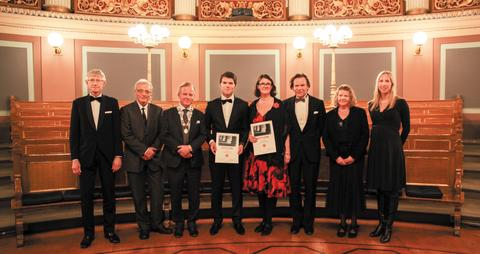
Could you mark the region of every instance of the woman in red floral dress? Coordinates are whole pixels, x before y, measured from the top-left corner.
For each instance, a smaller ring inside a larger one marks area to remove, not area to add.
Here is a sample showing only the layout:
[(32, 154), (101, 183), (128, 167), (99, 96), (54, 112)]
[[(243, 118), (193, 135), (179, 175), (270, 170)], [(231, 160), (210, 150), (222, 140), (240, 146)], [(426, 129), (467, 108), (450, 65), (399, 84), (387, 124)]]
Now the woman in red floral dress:
[[(272, 213), (276, 206), (277, 198), (282, 198), (287, 196), (290, 192), (290, 187), (287, 169), (287, 165), (290, 159), (288, 131), (288, 121), (286, 118), (287, 114), (281, 100), (274, 97), (276, 93), (276, 88), (271, 77), (266, 74), (261, 74), (257, 80), (255, 94), (259, 98), (250, 104), (250, 123), (255, 123), (272, 120), (276, 147), (276, 152), (262, 155), (254, 156), (251, 145), (249, 149), (250, 153), (247, 157), (245, 168), (243, 189), (250, 193), (256, 193), (258, 196), (259, 204), (263, 219), (260, 225), (255, 228), (255, 232), (259, 233), (263, 236), (270, 234), (273, 228), (272, 223)], [(249, 141), (253, 143), (257, 142), (257, 138), (250, 134)]]

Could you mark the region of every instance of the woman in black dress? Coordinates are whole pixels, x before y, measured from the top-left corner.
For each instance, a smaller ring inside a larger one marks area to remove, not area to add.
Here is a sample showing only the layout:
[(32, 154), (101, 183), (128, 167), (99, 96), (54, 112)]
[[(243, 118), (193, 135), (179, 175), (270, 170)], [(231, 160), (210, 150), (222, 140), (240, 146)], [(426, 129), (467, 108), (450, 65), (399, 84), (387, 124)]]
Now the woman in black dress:
[[(409, 107), (405, 100), (395, 95), (396, 91), (391, 72), (387, 71), (381, 71), (377, 77), (373, 98), (368, 105), (370, 116), (372, 121), (371, 140), (368, 153), (368, 158), (367, 181), (369, 189), (377, 189), (377, 199), (379, 223), (375, 230), (370, 233), (371, 238), (380, 236), (380, 242), (385, 243), (390, 241), (392, 232), (392, 227), (397, 213), (399, 198), (399, 193), (406, 185), (405, 156), (404, 155), (403, 146), (408, 136), (410, 129), (410, 120)], [(399, 134), (400, 125), (402, 128), (401, 134)]]
[[(325, 128), (323, 136), (323, 140), (329, 160), (330, 166), (330, 180), (329, 182), (326, 206), (328, 211), (335, 215), (340, 217), (340, 222), (337, 233), (337, 237), (343, 237), (348, 234), (349, 239), (357, 236), (359, 227), (357, 223), (357, 216), (365, 210), (365, 199), (363, 189), (363, 179), (364, 157), (368, 143), (369, 133), (367, 117), (364, 109), (355, 106), (356, 102), (356, 98), (353, 89), (348, 85), (341, 85), (336, 91), (334, 99), (334, 103), (336, 107), (327, 113)], [(351, 223), (347, 230), (347, 218), (351, 218)]]
[[(255, 123), (272, 120), (276, 149), (275, 153), (266, 154), (254, 156), (252, 146), (249, 146), (249, 153), (245, 164), (245, 168), (243, 190), (258, 195), (259, 204), (263, 219), (261, 223), (255, 228), (255, 232), (259, 233), (263, 236), (269, 235), (273, 229), (272, 220), (272, 213), (276, 206), (277, 198), (286, 197), (290, 192), (290, 186), (287, 171), (287, 165), (290, 159), (290, 150), (287, 124), (288, 122), (286, 118), (287, 114), (281, 100), (275, 98), (275, 86), (271, 77), (266, 74), (261, 74), (257, 80), (255, 94), (259, 98), (250, 104), (250, 112), (249, 123)], [(257, 142), (257, 138), (249, 133), (249, 141), (253, 143)]]

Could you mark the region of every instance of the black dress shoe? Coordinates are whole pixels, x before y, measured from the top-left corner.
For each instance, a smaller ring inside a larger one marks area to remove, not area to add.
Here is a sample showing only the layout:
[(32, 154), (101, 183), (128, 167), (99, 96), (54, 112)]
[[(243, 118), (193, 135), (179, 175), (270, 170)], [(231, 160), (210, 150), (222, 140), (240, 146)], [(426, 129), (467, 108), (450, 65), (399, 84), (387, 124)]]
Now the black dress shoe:
[(313, 226), (304, 226), (304, 230), (305, 234), (311, 236), (309, 235), (313, 235), (314, 231)]
[(235, 230), (237, 234), (242, 235), (246, 234), (245, 233), (245, 230), (241, 222), (237, 221), (239, 222), (234, 222), (233, 225)]
[(120, 239), (117, 234), (113, 232), (108, 232), (110, 233), (105, 233), (104, 235), (107, 240), (109, 240), (110, 243), (114, 243), (115, 244), (120, 243)]
[(271, 233), (273, 229), (273, 225), (272, 224), (268, 224), (266, 223), (263, 228), (263, 232), (262, 230), (261, 234), (263, 236), (271, 235), (269, 234)]
[(88, 236), (84, 236), (80, 244), (80, 247), (83, 248), (88, 248), (91, 244), (95, 238), (96, 237), (92, 236), (86, 235)]
[(174, 236), (177, 238), (183, 237), (184, 225), (182, 224), (177, 224), (175, 227), (174, 232)]
[(383, 234), (385, 230), (385, 224), (383, 223), (379, 223), (376, 227), (372, 232), (370, 232), (369, 236), (372, 237), (378, 237), (382, 235), (383, 235)]
[(347, 224), (339, 224), (337, 232), (337, 236), (340, 237), (344, 237), (346, 235), (347, 231)]
[(290, 233), (293, 234), (298, 234), (301, 228), (301, 226), (297, 225), (292, 225), (290, 229)]
[(261, 233), (263, 230), (265, 226), (265, 223), (263, 222), (261, 223), (253, 230), (257, 233)]
[(139, 235), (139, 239), (144, 240), (149, 239), (150, 236), (149, 231), (145, 230), (140, 230)]
[(360, 225), (351, 225), (348, 231), (348, 238), (356, 238), (358, 234), (359, 226)]
[(211, 227), (209, 231), (210, 233), (210, 235), (216, 235), (222, 227), (222, 223), (220, 222), (214, 222)]
[(387, 225), (386, 229), (385, 227), (385, 231), (380, 237), (380, 243), (388, 243), (391, 239), (392, 232), (392, 228)]
[(160, 234), (172, 234), (172, 229), (166, 227), (162, 225), (156, 228), (152, 229), (151, 230), (151, 231), (156, 232)]
[(197, 229), (197, 226), (195, 222), (189, 222), (188, 225), (188, 231), (190, 236), (193, 237), (197, 237), (199, 233)]

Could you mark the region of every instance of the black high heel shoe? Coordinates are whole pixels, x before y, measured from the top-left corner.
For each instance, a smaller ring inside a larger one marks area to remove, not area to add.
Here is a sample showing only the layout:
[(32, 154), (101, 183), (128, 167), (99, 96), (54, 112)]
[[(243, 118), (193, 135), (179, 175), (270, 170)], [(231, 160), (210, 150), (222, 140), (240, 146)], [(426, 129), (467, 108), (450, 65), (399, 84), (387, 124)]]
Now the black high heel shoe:
[(353, 238), (357, 237), (359, 228), (359, 225), (357, 224), (355, 225), (351, 225), (348, 231), (348, 238)]
[(259, 233), (263, 232), (265, 225), (265, 224), (266, 223), (262, 222), (253, 230), (257, 233)]
[(385, 224), (383, 223), (379, 223), (374, 230), (375, 231), (370, 232), (369, 236), (372, 237), (378, 237), (384, 234), (385, 228)]
[(347, 224), (340, 224), (338, 225), (337, 236), (340, 237), (344, 237), (346, 235), (347, 231)]

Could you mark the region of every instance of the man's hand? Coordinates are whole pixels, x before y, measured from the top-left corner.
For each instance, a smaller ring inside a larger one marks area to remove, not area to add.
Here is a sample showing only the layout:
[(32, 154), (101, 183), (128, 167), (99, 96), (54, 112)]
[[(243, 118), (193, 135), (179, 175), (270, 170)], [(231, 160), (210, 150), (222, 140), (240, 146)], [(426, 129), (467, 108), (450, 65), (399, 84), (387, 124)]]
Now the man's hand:
[(112, 172), (114, 173), (120, 170), (120, 169), (122, 165), (122, 157), (120, 156), (116, 156), (113, 161), (112, 166)]
[(192, 156), (192, 147), (189, 145), (181, 145), (177, 147), (177, 152), (181, 157), (186, 158), (191, 158)]
[(211, 151), (212, 151), (213, 154), (216, 154), (216, 151), (217, 149), (215, 141), (211, 141), (213, 142), (210, 142), (209, 146)]
[(78, 159), (74, 159), (73, 161), (72, 159), (72, 171), (74, 175), (80, 176), (81, 174), (81, 167), (80, 163)]
[(285, 152), (284, 157), (284, 162), (286, 166), (290, 161), (291, 157), (291, 156), (289, 152), (287, 152), (289, 153)]
[(143, 156), (142, 157), (143, 160), (151, 160), (155, 155), (157, 151), (157, 149), (153, 147), (148, 147)]
[(238, 149), (238, 155), (241, 155), (243, 153), (244, 149), (243, 144), (239, 144)]

